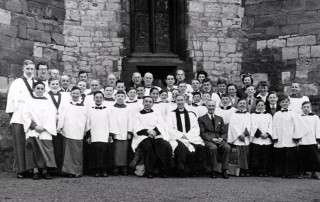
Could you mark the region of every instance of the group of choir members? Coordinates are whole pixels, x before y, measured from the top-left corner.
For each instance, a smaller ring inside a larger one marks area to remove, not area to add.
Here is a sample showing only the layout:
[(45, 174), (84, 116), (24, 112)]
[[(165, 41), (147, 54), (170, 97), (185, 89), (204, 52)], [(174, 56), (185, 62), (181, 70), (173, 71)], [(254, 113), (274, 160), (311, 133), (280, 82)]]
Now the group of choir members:
[[(80, 71), (78, 84), (70, 88), (70, 78), (65, 75), (59, 78), (54, 71), (49, 80), (34, 77), (35, 66), (32, 61), (25, 61), (23, 65), (24, 76), (15, 80), (11, 85), (9, 92), (6, 112), (10, 114), (11, 118), (15, 157), (18, 178), (24, 178), (31, 174), (32, 179), (51, 179), (53, 173), (71, 177), (78, 177), (91, 172), (96, 176), (106, 177), (111, 173), (115, 175), (127, 175), (131, 172), (151, 178), (157, 175), (165, 178), (169, 176), (191, 176), (209, 172), (212, 179), (220, 175), (225, 179), (229, 178), (230, 155), (235, 150), (237, 158), (238, 175), (244, 177), (252, 175), (286, 177), (302, 177), (307, 172), (311, 172), (311, 178), (319, 179), (315, 172), (320, 169), (319, 155), (317, 149), (320, 138), (320, 121), (318, 116), (312, 113), (312, 107), (308, 97), (301, 95), (301, 85), (293, 82), (290, 96), (279, 95), (275, 92), (268, 92), (268, 82), (260, 82), (258, 86), (259, 91), (257, 95), (251, 74), (243, 77), (244, 87), (238, 90), (236, 85), (218, 81), (218, 93), (213, 92), (211, 80), (203, 73), (189, 85), (183, 79), (174, 86), (175, 76), (170, 74), (166, 77), (167, 87), (163, 89), (152, 85), (153, 77), (152, 73), (146, 73), (144, 83), (138, 82), (139, 73), (133, 75), (133, 85), (127, 89), (124, 82), (115, 78), (112, 74), (108, 76), (108, 83), (102, 90), (98, 80), (92, 80), (89, 90), (86, 82), (87, 74)], [(41, 63), (37, 65), (38, 72), (46, 65)], [(180, 78), (183, 71), (177, 71), (176, 79)]]

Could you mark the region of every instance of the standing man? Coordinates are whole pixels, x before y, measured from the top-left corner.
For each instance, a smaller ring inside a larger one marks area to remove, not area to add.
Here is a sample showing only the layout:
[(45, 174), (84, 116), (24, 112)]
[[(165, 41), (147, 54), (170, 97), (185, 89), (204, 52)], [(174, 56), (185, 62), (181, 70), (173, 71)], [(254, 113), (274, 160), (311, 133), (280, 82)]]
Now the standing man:
[(137, 86), (142, 84), (142, 77), (140, 73), (138, 72), (134, 72), (132, 76), (132, 80), (130, 82), (129, 87), (133, 87), (137, 88)]
[(64, 75), (60, 77), (60, 84), (61, 88), (60, 92), (70, 92), (70, 87), (69, 89), (70, 83), (70, 77), (66, 75)]
[(157, 86), (153, 86), (152, 84), (154, 79), (153, 76), (153, 74), (149, 72), (145, 73), (143, 78), (145, 86), (145, 96), (148, 96), (150, 93), (151, 88), (155, 87), (156, 88), (157, 88), (160, 92), (161, 88)]
[(208, 78), (207, 78), (203, 80), (202, 89), (202, 93), (209, 93), (211, 95), (211, 99), (215, 101), (216, 102), (216, 106), (218, 107), (220, 106), (220, 102), (221, 102), (220, 98), (218, 94), (213, 92), (211, 80)]
[(59, 78), (60, 74), (59, 75), (59, 70), (57, 69), (51, 69), (50, 72), (50, 78), (60, 79)]
[(174, 75), (170, 73), (169, 73), (166, 78), (166, 82), (167, 86), (166, 89), (168, 92), (168, 99), (169, 101), (172, 100), (172, 93), (173, 89), (176, 89), (176, 86), (174, 86), (175, 80)]
[(226, 127), (224, 123), (223, 118), (214, 114), (216, 107), (215, 101), (209, 100), (206, 104), (207, 109), (208, 113), (198, 119), (199, 124), (200, 128), (200, 137), (204, 140), (210, 164), (212, 171), (211, 178), (216, 178), (219, 171), (218, 162), (218, 157), (220, 157), (222, 164), (222, 178), (227, 179), (229, 178), (227, 172), (229, 168), (229, 156), (231, 149), (230, 145), (227, 142), (227, 134)]
[(26, 139), (24, 130), (23, 125), (23, 115), (25, 104), (27, 100), (33, 97), (32, 89), (34, 82), (34, 71), (35, 67), (34, 63), (30, 60), (25, 60), (23, 63), (23, 74), (22, 78), (15, 79), (11, 85), (8, 94), (6, 112), (10, 115), (11, 119), (10, 124), (12, 124), (13, 145), (14, 149), (14, 169), (17, 170), (17, 178), (22, 178), (26, 177), (25, 146), (25, 139)]
[(85, 82), (86, 84), (86, 89), (84, 93), (84, 94), (88, 94), (90, 91), (90, 87), (88, 83), (88, 73), (84, 71), (80, 71), (78, 74), (78, 82), (81, 81)]
[[(176, 82), (178, 86), (179, 82), (184, 81), (185, 81), (185, 72), (182, 70), (177, 70), (176, 73)], [(193, 90), (190, 84), (187, 84), (187, 88), (186, 92), (188, 93), (192, 93), (193, 91)]]
[(109, 74), (107, 78), (107, 85), (112, 86), (115, 90), (117, 78), (116, 77), (114, 74)]
[(42, 61), (38, 63), (36, 67), (37, 74), (38, 78), (37, 76), (36, 80), (41, 81), (45, 84), (45, 88), (47, 92), (51, 89), (49, 89), (48, 80), (48, 65), (46, 61)]

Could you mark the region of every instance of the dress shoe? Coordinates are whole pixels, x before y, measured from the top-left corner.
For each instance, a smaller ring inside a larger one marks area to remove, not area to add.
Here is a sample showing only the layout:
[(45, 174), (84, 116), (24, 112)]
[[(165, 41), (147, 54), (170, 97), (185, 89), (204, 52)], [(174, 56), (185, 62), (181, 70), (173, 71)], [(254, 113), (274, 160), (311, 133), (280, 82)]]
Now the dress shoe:
[(95, 172), (95, 177), (99, 177), (100, 175), (101, 174), (97, 172), (96, 174)]
[(213, 179), (217, 178), (217, 176), (216, 172), (212, 172), (210, 176), (210, 178), (214, 178)]
[(146, 175), (146, 177), (151, 179), (152, 177), (153, 179), (153, 175), (149, 173), (149, 174)]
[(47, 180), (51, 180), (52, 178), (52, 176), (48, 173), (44, 173), (43, 176), (43, 178)]
[(225, 172), (222, 173), (222, 178), (227, 179), (229, 179), (229, 175)]
[(128, 176), (128, 172), (126, 171), (121, 174), (124, 176)]
[(40, 178), (39, 173), (34, 173), (32, 177), (33, 180), (39, 180)]

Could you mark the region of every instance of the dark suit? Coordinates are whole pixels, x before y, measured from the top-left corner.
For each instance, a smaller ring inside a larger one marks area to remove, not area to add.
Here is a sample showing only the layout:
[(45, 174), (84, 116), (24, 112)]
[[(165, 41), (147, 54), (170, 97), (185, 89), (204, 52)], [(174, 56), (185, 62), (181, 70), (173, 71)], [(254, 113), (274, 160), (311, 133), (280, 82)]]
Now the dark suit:
[(268, 101), (266, 103), (266, 109), (265, 107), (266, 113), (267, 113), (271, 114), (273, 117), (276, 112), (281, 110), (281, 107), (278, 103), (275, 110), (271, 109), (271, 107)]
[[(228, 170), (229, 168), (229, 155), (231, 148), (229, 144), (227, 142), (227, 133), (225, 125), (222, 117), (215, 115), (214, 116), (214, 125), (208, 114), (206, 114), (198, 119), (199, 124), (200, 128), (200, 135), (203, 140), (204, 140), (207, 152), (210, 162), (211, 167), (213, 171), (219, 171), (218, 166), (217, 159), (218, 161), (218, 154), (220, 158), (221, 156), (222, 168), (224, 170)], [(216, 144), (212, 139), (214, 138), (223, 138), (223, 140), (220, 144)]]

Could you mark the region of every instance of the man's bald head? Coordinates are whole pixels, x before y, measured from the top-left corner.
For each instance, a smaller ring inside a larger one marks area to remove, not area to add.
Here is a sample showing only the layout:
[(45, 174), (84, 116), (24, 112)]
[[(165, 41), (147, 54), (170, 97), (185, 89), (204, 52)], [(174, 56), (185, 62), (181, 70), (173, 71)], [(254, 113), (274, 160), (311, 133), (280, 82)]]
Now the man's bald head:
[(91, 91), (94, 92), (98, 91), (100, 88), (100, 82), (97, 80), (92, 80), (90, 84)]
[(144, 79), (143, 77), (146, 86), (151, 86), (153, 81), (153, 74), (149, 72), (148, 72), (144, 74)]
[(60, 78), (60, 84), (62, 88), (67, 89), (69, 88), (70, 82), (70, 77), (67, 75), (62, 75)]

